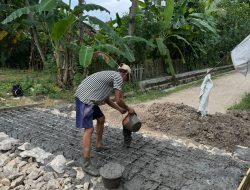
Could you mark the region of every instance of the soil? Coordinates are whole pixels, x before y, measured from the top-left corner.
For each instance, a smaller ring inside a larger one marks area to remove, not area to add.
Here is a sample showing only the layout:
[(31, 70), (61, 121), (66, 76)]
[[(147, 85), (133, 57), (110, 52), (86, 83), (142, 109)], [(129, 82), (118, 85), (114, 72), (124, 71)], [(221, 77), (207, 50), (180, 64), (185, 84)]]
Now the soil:
[[(227, 109), (235, 103), (241, 100), (245, 93), (250, 92), (250, 76), (246, 77), (236, 72), (232, 72), (214, 80), (214, 84), (209, 101), (209, 114), (205, 117), (201, 117), (197, 112), (199, 92), (199, 87), (193, 87), (156, 100), (134, 105), (131, 105), (135, 110), (138, 116), (141, 120), (143, 124), (140, 131), (161, 136), (164, 134), (168, 136), (175, 136), (179, 138), (189, 139), (199, 143), (226, 150), (231, 152), (235, 150), (236, 145), (250, 147), (250, 111), (227, 111)], [(113, 126), (121, 126), (121, 122), (123, 117), (119, 112), (105, 105), (101, 107), (105, 115), (107, 123)]]
[(140, 120), (145, 121), (143, 126), (147, 128), (166, 133), (175, 136), (188, 138), (193, 140), (202, 144), (208, 145), (222, 149), (225, 149), (229, 151), (234, 151), (237, 144), (248, 147), (250, 146), (250, 111), (238, 112), (230, 112), (227, 114), (223, 114), (217, 113), (213, 115), (209, 115), (205, 117), (201, 117), (194, 108), (181, 104), (163, 103), (165, 104), (154, 104), (149, 107), (145, 109), (147, 114), (148, 115), (142, 114)]
[[(135, 107), (138, 116), (142, 122), (141, 132), (152, 133), (162, 136), (162, 134), (169, 136), (175, 136), (179, 138), (190, 139), (201, 144), (208, 145), (229, 151), (231, 152), (235, 150), (236, 145), (250, 147), (250, 111), (230, 111), (226, 114), (219, 113), (208, 115), (205, 117), (201, 117), (197, 110), (189, 106), (183, 104), (165, 103), (154, 103), (149, 106), (141, 104)], [(120, 127), (122, 115), (114, 111), (109, 110), (106, 117), (109, 123), (114, 123)], [(105, 108), (104, 110), (109, 108)]]

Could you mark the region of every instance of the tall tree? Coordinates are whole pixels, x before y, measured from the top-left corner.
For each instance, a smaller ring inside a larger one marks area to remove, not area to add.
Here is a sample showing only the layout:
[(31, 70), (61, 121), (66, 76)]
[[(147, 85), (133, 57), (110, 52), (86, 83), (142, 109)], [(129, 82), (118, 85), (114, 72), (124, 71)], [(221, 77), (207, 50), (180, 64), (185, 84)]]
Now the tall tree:
[(134, 34), (135, 26), (135, 20), (137, 5), (137, 0), (132, 0), (132, 5), (130, 9), (129, 20), (129, 24), (128, 35), (132, 35)]
[[(83, 44), (83, 37), (84, 31), (84, 27), (82, 22), (79, 22), (79, 40), (80, 44)], [(78, 0), (78, 6), (82, 6), (85, 2), (85, 0)], [(83, 11), (80, 11), (79, 17), (83, 15)]]
[[(42, 61), (42, 68), (44, 67), (46, 60), (45, 56), (40, 44), (38, 35), (37, 28), (35, 26), (31, 26), (29, 32), (30, 30), (31, 36), (31, 49), (33, 52), (34, 48), (32, 48), (32, 43), (34, 42), (35, 45), (38, 51)], [(28, 20), (32, 23), (34, 20), (34, 16), (32, 12), (30, 12), (28, 16)], [(26, 5), (26, 6), (30, 6), (30, 4), (28, 0), (25, 1)], [(31, 59), (34, 57), (30, 56)], [(33, 53), (32, 51), (31, 53)]]
[[(17, 19), (23, 19), (27, 15), (32, 12), (38, 17), (41, 16), (41, 23), (38, 23), (45, 26), (44, 29), (50, 40), (54, 55), (57, 68), (57, 84), (63, 88), (73, 88), (73, 81), (74, 69), (73, 64), (76, 62), (72, 59), (79, 53), (79, 62), (85, 69), (92, 61), (93, 54), (100, 54), (104, 57), (106, 62), (111, 66), (116, 66), (117, 64), (113, 58), (106, 53), (122, 56), (130, 62), (134, 62), (134, 55), (125, 42), (125, 40), (116, 34), (112, 28), (108, 27), (108, 25), (97, 18), (87, 15), (83, 15), (79, 17), (79, 13), (83, 11), (90, 11), (97, 10), (109, 12), (108, 10), (101, 6), (93, 4), (83, 4), (83, 6), (77, 6), (72, 10), (69, 5), (62, 2), (62, 0), (43, 0), (36, 5), (20, 8), (16, 10), (1, 22), (5, 25)], [(81, 45), (78, 40), (80, 35), (76, 31), (80, 28), (76, 26), (76, 22), (83, 22), (92, 24), (95, 26), (97, 25), (105, 31), (105, 36), (110, 37), (111, 41), (107, 44), (106, 39), (99, 40), (95, 40), (90, 44), (85, 44)]]

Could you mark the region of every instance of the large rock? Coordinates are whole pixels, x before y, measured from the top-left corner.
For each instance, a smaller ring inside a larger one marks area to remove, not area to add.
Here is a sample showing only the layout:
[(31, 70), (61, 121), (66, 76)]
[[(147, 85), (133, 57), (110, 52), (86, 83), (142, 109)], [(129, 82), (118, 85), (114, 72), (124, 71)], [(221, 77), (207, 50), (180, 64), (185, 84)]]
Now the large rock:
[(10, 137), (6, 134), (2, 132), (0, 132), (0, 142), (4, 140), (9, 138)]
[(49, 179), (47, 186), (47, 190), (51, 190), (60, 189), (60, 185), (58, 181), (55, 179), (51, 179), (50, 181)]
[(84, 178), (85, 174), (82, 169), (81, 167), (73, 167), (73, 169), (77, 172), (76, 179), (78, 180), (82, 180)]
[(0, 157), (0, 167), (2, 167), (6, 165), (6, 163), (10, 161), (12, 159), (6, 154), (1, 154)]
[(34, 180), (38, 179), (42, 174), (43, 176), (43, 172), (42, 171), (38, 169), (35, 169), (32, 171), (31, 172), (27, 177), (29, 179)]
[(44, 151), (44, 150), (38, 147), (32, 149), (31, 150), (27, 150), (20, 153), (20, 156), (23, 157), (32, 157), (36, 159), (36, 161), (41, 163), (44, 164), (45, 160), (49, 158), (51, 155), (52, 157), (52, 154)]
[(10, 187), (13, 188), (23, 184), (23, 182), (25, 178), (25, 176), (21, 176), (19, 177), (13, 181), (11, 183)]
[(11, 183), (9, 179), (7, 178), (3, 178), (0, 182), (2, 184), (5, 186), (9, 186)]
[(57, 156), (53, 159), (49, 165), (58, 173), (63, 173), (65, 168), (66, 160), (64, 156), (63, 155), (59, 155)]
[(31, 150), (31, 144), (26, 142), (27, 143), (25, 143), (22, 145), (18, 147), (18, 149), (23, 151), (27, 150)]
[(5, 150), (3, 151), (9, 150), (13, 147), (11, 146), (18, 144), (19, 140), (12, 138), (7, 138), (5, 139), (0, 142), (0, 150)]

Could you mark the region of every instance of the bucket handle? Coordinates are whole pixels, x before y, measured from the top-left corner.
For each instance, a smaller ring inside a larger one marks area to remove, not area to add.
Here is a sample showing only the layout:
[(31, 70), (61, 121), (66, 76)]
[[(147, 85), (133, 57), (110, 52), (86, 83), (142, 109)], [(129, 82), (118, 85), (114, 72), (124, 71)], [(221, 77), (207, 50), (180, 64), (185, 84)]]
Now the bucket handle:
[[(122, 114), (121, 113), (122, 119), (123, 120), (127, 115), (136, 115), (137, 117), (137, 113), (135, 112), (133, 113), (129, 114), (131, 113), (129, 113), (125, 115), (126, 114)], [(124, 117), (123, 115), (124, 115), (126, 116)]]

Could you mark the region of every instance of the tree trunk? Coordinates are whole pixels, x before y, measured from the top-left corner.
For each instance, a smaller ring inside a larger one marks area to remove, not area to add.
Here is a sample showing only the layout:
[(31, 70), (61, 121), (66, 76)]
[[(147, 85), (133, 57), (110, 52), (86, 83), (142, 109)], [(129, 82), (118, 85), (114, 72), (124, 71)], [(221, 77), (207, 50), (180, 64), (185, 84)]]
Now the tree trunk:
[(132, 35), (134, 34), (135, 26), (135, 19), (137, 4), (137, 0), (133, 0), (132, 3), (131, 10), (130, 8), (129, 20), (129, 24), (128, 35)]
[[(37, 31), (35, 27), (31, 27), (32, 36), (33, 36), (35, 44), (37, 48), (41, 58), (43, 66), (42, 64), (42, 68), (44, 68), (44, 67), (46, 60), (43, 52), (41, 48), (40, 43), (38, 39)], [(32, 21), (34, 20), (33, 13), (30, 13), (29, 15), (29, 19)], [(30, 6), (29, 1), (27, 0), (25, 1), (27, 6)]]
[(4, 68), (5, 67), (6, 57), (4, 51), (2, 51), (1, 54), (1, 60), (0, 58), (1, 63), (0, 66)]
[[(81, 46), (83, 44), (83, 40), (84, 28), (83, 24), (79, 19), (79, 41)], [(86, 2), (83, 0), (78, 0), (78, 5), (81, 5)], [(83, 14), (82, 10), (79, 15), (79, 17)]]
[(54, 54), (57, 68), (57, 85), (62, 88), (64, 88), (64, 85), (62, 81), (63, 76), (62, 75), (62, 67), (63, 63), (61, 53), (61, 48), (60, 50), (59, 46), (56, 45)]
[(67, 86), (68, 86), (68, 80), (69, 72), (68, 74), (69, 70), (68, 68), (69, 66), (69, 51), (67, 48), (64, 53), (64, 58), (63, 73), (63, 78), (62, 80), (64, 85)]
[(33, 69), (33, 65), (34, 51), (35, 46), (34, 45), (34, 39), (33, 34), (30, 29), (31, 39), (31, 47), (30, 51), (29, 64), (29, 69), (32, 70)]
[(64, 48), (57, 45), (55, 49), (54, 55), (55, 57), (57, 69), (57, 85), (62, 88), (68, 88), (68, 89), (73, 87), (73, 65), (73, 54), (71, 50), (67, 48), (64, 49)]
[(37, 31), (35, 27), (32, 27), (32, 32), (34, 37), (34, 41), (40, 55), (42, 62), (43, 65), (42, 68), (44, 67), (46, 61), (45, 58), (44, 54), (41, 48), (40, 43), (38, 39)]

